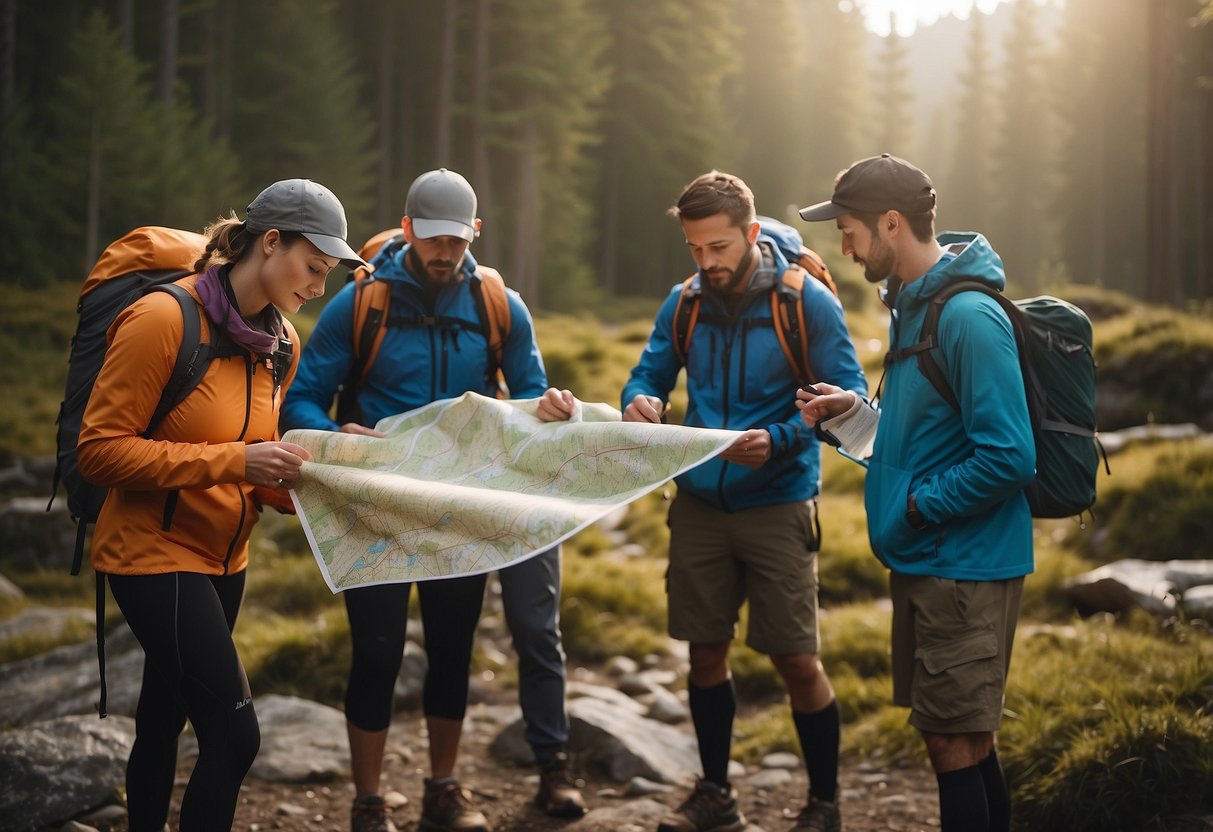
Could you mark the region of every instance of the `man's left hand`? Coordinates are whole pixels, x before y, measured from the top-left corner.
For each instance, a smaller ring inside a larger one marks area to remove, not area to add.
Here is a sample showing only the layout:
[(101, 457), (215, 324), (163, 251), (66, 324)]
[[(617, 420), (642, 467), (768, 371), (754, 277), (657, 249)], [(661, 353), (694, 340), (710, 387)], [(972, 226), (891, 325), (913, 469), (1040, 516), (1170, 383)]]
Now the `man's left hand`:
[(576, 411), (576, 399), (570, 391), (553, 388), (548, 388), (539, 400), (537, 414), (538, 418), (542, 421), (548, 422), (566, 420), (572, 418)]
[(723, 460), (753, 468), (757, 468), (764, 464), (770, 457), (771, 451), (771, 438), (769, 432), (764, 429), (752, 429), (746, 431), (728, 448), (720, 455)]

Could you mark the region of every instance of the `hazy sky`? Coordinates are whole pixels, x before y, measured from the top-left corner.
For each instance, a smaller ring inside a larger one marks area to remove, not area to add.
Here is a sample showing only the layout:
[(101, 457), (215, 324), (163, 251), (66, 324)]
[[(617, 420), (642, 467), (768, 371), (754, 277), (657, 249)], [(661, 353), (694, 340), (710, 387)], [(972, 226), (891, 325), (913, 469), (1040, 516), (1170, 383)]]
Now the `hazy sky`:
[(961, 19), (967, 19), (975, 10), (989, 14), (1002, 2), (1037, 2), (1040, 6), (1049, 3), (1060, 3), (1062, 0), (839, 0), (843, 9), (860, 7), (864, 15), (867, 28), (877, 35), (886, 36), (895, 28), (900, 35), (909, 37), (919, 25), (925, 26), (932, 25), (941, 15), (950, 14)]

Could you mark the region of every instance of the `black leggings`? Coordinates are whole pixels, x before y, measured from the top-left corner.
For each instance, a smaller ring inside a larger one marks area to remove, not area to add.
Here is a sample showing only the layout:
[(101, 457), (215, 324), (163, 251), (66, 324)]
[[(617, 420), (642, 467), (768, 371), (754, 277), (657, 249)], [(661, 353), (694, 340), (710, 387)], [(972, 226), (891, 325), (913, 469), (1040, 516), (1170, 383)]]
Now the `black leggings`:
[[(343, 593), (350, 625), (353, 653), (344, 709), (349, 722), (363, 731), (387, 730), (391, 720), (392, 698), (405, 644), (410, 583), (377, 585), (351, 589)], [(482, 606), (486, 575), (419, 582), (418, 588), (428, 664), (423, 690), (423, 709), (426, 715), (461, 720), (467, 708), (468, 680), (474, 634)]]
[(141, 576), (108, 576), (113, 596), (145, 653), (142, 687), (136, 713), (136, 737), (127, 766), (127, 791), (130, 832), (161, 832), (167, 818), (176, 769), (178, 738), (188, 716), (198, 740), (199, 754), (183, 797), (180, 815), (180, 832), (227, 830), (231, 827), (241, 783), (260, 747), (260, 733), (248, 682), (231, 636), (244, 591), (245, 573), (219, 577), (184, 572)]

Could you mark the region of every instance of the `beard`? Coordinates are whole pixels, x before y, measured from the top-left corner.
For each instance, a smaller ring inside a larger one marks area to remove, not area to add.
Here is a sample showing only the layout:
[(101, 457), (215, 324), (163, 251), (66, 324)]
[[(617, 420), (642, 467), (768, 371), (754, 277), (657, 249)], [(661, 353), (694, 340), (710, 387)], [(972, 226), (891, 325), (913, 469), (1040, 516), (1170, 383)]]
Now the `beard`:
[(735, 293), (741, 281), (748, 273), (754, 258), (754, 250), (751, 246), (733, 269), (717, 268), (703, 274), (708, 278), (706, 286), (717, 294), (728, 295)]
[(857, 263), (861, 263), (864, 267), (864, 276), (867, 281), (873, 284), (877, 284), (892, 276), (895, 269), (895, 260), (893, 252), (878, 236), (874, 235), (867, 259), (853, 258)]
[(459, 263), (443, 260), (433, 260), (423, 263), (415, 248), (410, 248), (406, 256), (406, 262), (409, 271), (414, 277), (423, 282), (435, 286), (440, 286), (456, 282), (459, 275)]

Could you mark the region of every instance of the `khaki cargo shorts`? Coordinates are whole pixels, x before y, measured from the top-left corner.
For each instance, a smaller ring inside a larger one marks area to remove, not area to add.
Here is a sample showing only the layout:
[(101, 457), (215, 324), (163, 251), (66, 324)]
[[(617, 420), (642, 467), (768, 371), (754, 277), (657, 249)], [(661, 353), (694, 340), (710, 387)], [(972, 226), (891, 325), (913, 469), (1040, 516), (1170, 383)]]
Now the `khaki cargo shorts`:
[(1023, 577), (999, 581), (962, 581), (890, 572), (890, 590), (893, 608), (892, 653), (894, 704), (911, 708), (910, 724), (922, 731), (937, 733), (995, 732), (1000, 725), (1004, 694), (1023, 585)]
[(688, 494), (678, 494), (671, 505), (668, 521), (671, 533), (669, 565), (666, 584), (669, 604), (668, 629), (673, 638), (703, 645), (734, 639), (741, 603), (750, 600), (746, 643), (756, 651), (773, 655), (812, 654), (819, 652), (816, 501), (808, 501), (761, 507), (726, 513)]

